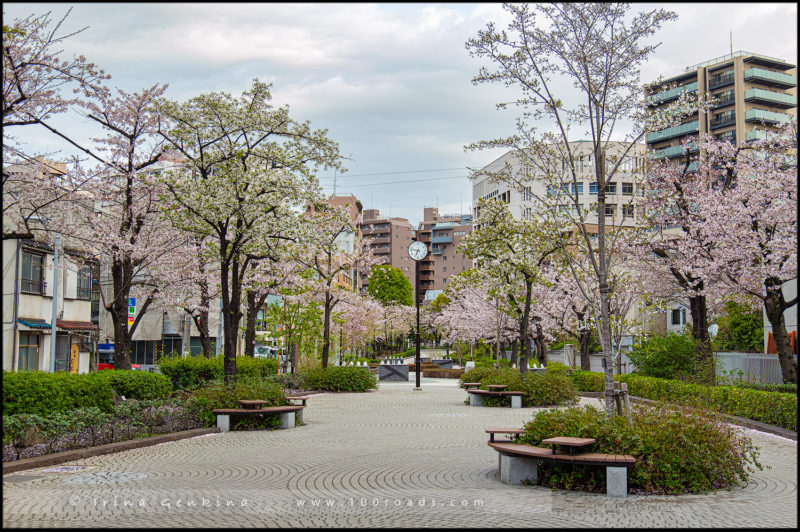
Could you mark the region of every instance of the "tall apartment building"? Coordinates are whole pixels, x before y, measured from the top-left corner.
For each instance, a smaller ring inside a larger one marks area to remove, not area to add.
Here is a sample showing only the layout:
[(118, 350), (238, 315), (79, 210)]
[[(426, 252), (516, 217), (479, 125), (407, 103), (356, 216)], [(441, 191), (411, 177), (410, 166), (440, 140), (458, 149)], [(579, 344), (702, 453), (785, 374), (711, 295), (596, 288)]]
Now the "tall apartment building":
[(419, 225), (416, 234), (416, 239), (427, 244), (429, 252), (428, 256), (420, 263), (420, 290), (426, 293), (425, 299), (429, 300), (446, 288), (450, 277), (472, 267), (472, 261), (456, 250), (461, 239), (472, 231), (472, 215), (440, 215), (436, 207), (425, 207), (424, 211), (423, 220)]
[[(566, 216), (578, 216), (578, 208), (565, 193), (577, 194), (578, 202), (590, 232), (597, 232), (596, 200), (598, 191), (595, 176), (595, 157), (591, 141), (582, 140), (569, 143), (576, 161), (577, 184), (573, 186), (571, 174), (563, 162), (561, 173), (563, 177), (561, 187), (546, 186), (529, 173), (535, 171), (513, 151), (508, 152), (480, 170), (473, 184), (473, 218), (476, 223), (480, 215), (479, 200), (497, 199), (508, 204), (513, 216), (519, 219), (532, 220), (537, 214), (536, 197), (548, 199), (548, 203), (556, 204), (560, 213)], [(632, 227), (637, 223), (636, 198), (644, 194), (640, 186), (645, 165), (646, 150), (644, 144), (637, 144), (628, 153), (613, 176), (606, 190), (605, 222), (607, 226)], [(622, 155), (627, 147), (627, 143), (609, 141), (606, 145), (605, 169), (609, 170)], [(490, 176), (504, 171), (508, 167), (517, 182), (526, 184), (525, 188), (512, 186), (506, 183), (493, 181)], [(562, 194), (562, 201), (558, 201), (558, 194)]]
[[(655, 159), (662, 159), (682, 156), (681, 140), (687, 136), (708, 133), (719, 139), (726, 139), (740, 147), (747, 142), (764, 137), (770, 128), (797, 116), (797, 67), (779, 59), (742, 51), (734, 53), (687, 67), (683, 73), (669, 77), (660, 83), (645, 85), (645, 91), (649, 106), (654, 109), (667, 105), (686, 91), (714, 97), (718, 102), (706, 111), (697, 112), (684, 118), (681, 124), (648, 134), (646, 140), (650, 156)], [(695, 148), (690, 154), (698, 153)]]
[[(368, 209), (363, 211), (362, 221), (359, 227), (364, 238), (368, 239), (373, 253), (382, 260), (382, 264), (387, 264), (399, 269), (405, 274), (413, 287), (416, 280), (414, 261), (409, 257), (407, 250), (413, 239), (413, 228), (408, 219), (395, 217), (389, 218), (382, 217), (378, 209)], [(365, 287), (369, 282), (367, 278)]]

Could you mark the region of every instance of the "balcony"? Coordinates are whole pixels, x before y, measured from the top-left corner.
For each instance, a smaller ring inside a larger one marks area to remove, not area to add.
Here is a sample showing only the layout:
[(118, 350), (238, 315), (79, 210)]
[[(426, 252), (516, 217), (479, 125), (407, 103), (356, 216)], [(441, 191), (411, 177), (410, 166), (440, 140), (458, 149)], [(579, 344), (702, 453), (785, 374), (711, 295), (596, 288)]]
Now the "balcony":
[(735, 97), (732, 95), (726, 95), (725, 97), (720, 99), (717, 103), (712, 106), (711, 105), (711, 109), (716, 109), (724, 107), (735, 104)]
[(758, 83), (772, 87), (789, 88), (796, 87), (797, 84), (796, 77), (790, 75), (757, 68), (752, 68), (744, 71), (744, 81)]
[(431, 238), (431, 243), (435, 244), (452, 243), (453, 241), (453, 237), (451, 236), (435, 236)]
[(694, 121), (684, 124), (664, 129), (647, 135), (647, 143), (656, 143), (671, 138), (679, 137), (698, 132), (699, 130), (699, 121)]
[(709, 90), (711, 90), (728, 85), (732, 85), (735, 81), (733, 73), (713, 78), (709, 81)]
[(797, 97), (792, 95), (756, 88), (745, 91), (745, 102), (761, 103), (775, 107), (784, 108), (793, 108), (797, 106)]
[(369, 241), (370, 245), (374, 246), (382, 244), (390, 244), (391, 242), (391, 238), (387, 237), (374, 237), (369, 239)]
[(391, 252), (391, 247), (386, 246), (388, 247), (377, 247), (372, 249), (372, 252), (377, 255), (388, 254), (392, 253)]
[(662, 91), (648, 97), (648, 101), (649, 105), (654, 106), (676, 99), (684, 92), (690, 92), (697, 91), (698, 87), (698, 82), (695, 82), (668, 90)]
[[(658, 150), (653, 151), (651, 157), (654, 159), (660, 159), (674, 157), (684, 155), (684, 145), (680, 145)], [(698, 151), (698, 147), (697, 143), (693, 142), (688, 145), (689, 153), (693, 153)]]
[(757, 109), (752, 109), (745, 114), (745, 122), (758, 122), (763, 121), (766, 123), (784, 123), (790, 121), (790, 115)]
[(432, 255), (441, 255), (442, 253), (442, 249), (440, 248), (434, 248), (431, 252)]
[(709, 125), (710, 129), (717, 129), (728, 126), (735, 125), (736, 121), (735, 114), (732, 114), (721, 117), (713, 121)]

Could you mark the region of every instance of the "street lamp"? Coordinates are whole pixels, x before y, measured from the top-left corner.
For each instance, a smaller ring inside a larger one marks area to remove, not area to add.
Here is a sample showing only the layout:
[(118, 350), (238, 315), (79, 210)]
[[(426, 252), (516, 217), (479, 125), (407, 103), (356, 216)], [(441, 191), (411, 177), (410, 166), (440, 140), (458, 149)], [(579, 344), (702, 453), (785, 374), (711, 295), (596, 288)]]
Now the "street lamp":
[(416, 380), (416, 386), (414, 390), (421, 391), (420, 378), (421, 365), (420, 360), (420, 292), (419, 286), (420, 278), (419, 263), (428, 255), (428, 250), (425, 243), (418, 241), (414, 241), (409, 246), (408, 251), (410, 258), (415, 261), (415, 289), (416, 319), (415, 358)]

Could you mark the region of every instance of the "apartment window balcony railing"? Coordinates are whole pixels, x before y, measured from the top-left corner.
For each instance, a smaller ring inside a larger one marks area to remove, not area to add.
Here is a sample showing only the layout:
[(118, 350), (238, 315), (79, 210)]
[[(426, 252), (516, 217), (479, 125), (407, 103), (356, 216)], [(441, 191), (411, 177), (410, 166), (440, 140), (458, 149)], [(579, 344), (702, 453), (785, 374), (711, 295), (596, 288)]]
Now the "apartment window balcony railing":
[(735, 104), (735, 98), (733, 95), (729, 95), (719, 99), (716, 104), (711, 107), (712, 109), (716, 109)]
[(453, 237), (451, 236), (435, 236), (431, 238), (431, 243), (436, 244), (448, 243), (452, 243), (453, 241)]
[(744, 81), (759, 83), (764, 85), (785, 88), (797, 87), (797, 82), (796, 77), (786, 74), (758, 68), (751, 68), (744, 71)]
[(782, 123), (790, 121), (790, 116), (786, 114), (762, 110), (760, 109), (752, 109), (745, 114), (745, 122), (753, 122), (762, 121), (769, 123)]
[(370, 245), (386, 244), (390, 244), (391, 242), (391, 238), (387, 237), (374, 237), (370, 239), (369, 238)]
[(776, 107), (785, 108), (790, 108), (797, 107), (797, 100), (796, 96), (757, 88), (753, 88), (745, 92), (745, 102), (759, 102)]
[(712, 129), (716, 129), (732, 125), (736, 123), (735, 115), (728, 115), (730, 116), (725, 116), (717, 119), (711, 122), (709, 126)]
[(709, 90), (728, 85), (733, 84), (735, 80), (733, 73), (728, 74), (712, 78), (709, 82)]
[(693, 121), (687, 123), (672, 127), (659, 131), (651, 133), (647, 135), (647, 142), (652, 144), (664, 140), (671, 138), (683, 136), (689, 134), (699, 132), (699, 121)]
[[(678, 146), (674, 146), (658, 150), (652, 152), (651, 158), (656, 159), (661, 159), (674, 157), (684, 155), (684, 148), (683, 144)], [(693, 142), (688, 145), (688, 149), (689, 153), (693, 153), (698, 151), (698, 147), (697, 143)]]
[(391, 248), (389, 247), (379, 247), (377, 248), (373, 248), (373, 250), (372, 250), (374, 254), (390, 254), (391, 252)]
[(438, 248), (434, 249), (431, 251), (432, 255), (441, 255), (442, 253), (442, 249)]
[(698, 87), (698, 83), (696, 81), (692, 83), (656, 93), (648, 97), (648, 101), (649, 105), (654, 106), (676, 99), (684, 92), (690, 92), (697, 91)]

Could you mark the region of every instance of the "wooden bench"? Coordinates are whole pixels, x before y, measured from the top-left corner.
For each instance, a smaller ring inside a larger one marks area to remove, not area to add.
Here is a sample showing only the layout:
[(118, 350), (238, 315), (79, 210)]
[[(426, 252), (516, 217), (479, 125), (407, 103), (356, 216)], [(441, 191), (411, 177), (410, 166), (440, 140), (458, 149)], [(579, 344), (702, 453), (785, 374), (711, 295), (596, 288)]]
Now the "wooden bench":
[(517, 391), (493, 391), (477, 389), (468, 389), (470, 406), (483, 406), (483, 397), (486, 396), (494, 397), (495, 396), (500, 397), (507, 396), (511, 397), (511, 408), (522, 408), (522, 397), (525, 392)]
[(512, 442), (491, 442), (487, 444), (499, 453), (499, 466), (501, 481), (507, 484), (521, 484), (524, 480), (529, 479), (536, 481), (538, 477), (538, 461), (549, 461), (576, 465), (605, 466), (607, 477), (607, 496), (612, 497), (627, 497), (627, 470), (634, 465), (637, 460), (631, 455), (613, 455), (602, 453), (579, 453), (575, 454), (555, 453), (553, 448), (538, 447), (516, 444)]
[[(216, 423), (218, 428), (223, 432), (230, 432), (230, 416), (253, 415), (280, 414), (281, 422), (279, 429), (288, 429), (296, 427), (296, 414), (299, 412), (298, 420), (302, 421), (302, 410), (306, 407), (302, 405), (292, 405), (257, 408), (252, 408), (260, 402), (255, 400), (249, 404), (250, 408), (231, 408), (215, 409), (211, 411), (216, 415)], [(262, 400), (259, 404), (265, 404)]]
[(474, 382), (471, 383), (463, 383), (463, 387), (468, 390), (472, 388), (479, 388), (481, 385), (480, 381), (476, 383)]
[[(525, 432), (525, 430), (520, 428), (488, 428), (484, 430), (490, 435), (490, 442), (502, 442), (500, 441), (510, 442), (519, 438), (519, 436)], [(507, 434), (512, 436), (512, 440), (495, 440), (494, 434)]]
[(291, 401), (301, 401), (302, 406), (306, 406), (306, 401), (312, 396), (287, 396), (286, 398)]

